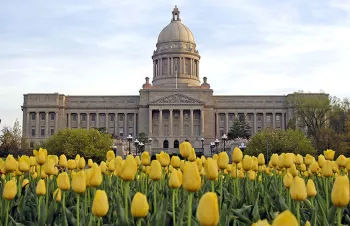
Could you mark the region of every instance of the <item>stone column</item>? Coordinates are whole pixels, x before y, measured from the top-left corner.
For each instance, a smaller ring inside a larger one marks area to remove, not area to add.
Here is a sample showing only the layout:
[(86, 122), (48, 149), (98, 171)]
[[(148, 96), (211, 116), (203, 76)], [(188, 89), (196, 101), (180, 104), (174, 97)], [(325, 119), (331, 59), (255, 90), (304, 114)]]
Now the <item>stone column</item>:
[(31, 135), (31, 122), (30, 113), (27, 108), (27, 122), (25, 126), (26, 126), (26, 130), (27, 136), (26, 136), (28, 139)]
[(169, 131), (169, 135), (172, 136), (173, 136), (173, 111), (171, 108), (169, 111), (170, 116), (169, 114), (169, 118), (170, 120)]
[(68, 128), (71, 128), (71, 113), (68, 113)]
[(190, 74), (192, 78), (193, 75), (193, 59), (190, 59)]
[(282, 125), (281, 126), (284, 131), (285, 129), (285, 116), (284, 118), (285, 113), (283, 112), (282, 111), (281, 123)]
[(197, 67), (196, 71), (197, 73), (197, 77), (199, 77), (199, 61), (197, 61)]
[(137, 114), (135, 113), (134, 112), (133, 126), (133, 131), (134, 135), (132, 136), (137, 137), (136, 124), (137, 126), (136, 122), (137, 118)]
[(38, 130), (40, 130), (39, 126), (40, 120), (40, 112), (36, 111), (36, 132), (35, 136), (37, 137), (40, 136), (40, 131)]
[(229, 122), (228, 124), (229, 121), (228, 112), (225, 112), (225, 116), (226, 130), (226, 136), (228, 134), (229, 130)]
[(99, 112), (96, 112), (96, 127), (97, 129), (100, 128), (99, 121)]
[(48, 137), (49, 135), (49, 112), (46, 112), (45, 119), (45, 136)]
[(263, 112), (263, 127), (265, 130), (266, 126), (266, 112)]
[(163, 62), (162, 64), (163, 59), (161, 57), (160, 62), (160, 76), (164, 75), (163, 74)]
[(185, 74), (185, 59), (186, 61), (185, 57), (181, 58), (183, 59), (183, 74)]
[(158, 134), (159, 136), (163, 135), (163, 117), (162, 110), (159, 110), (159, 130)]
[(116, 112), (115, 115), (115, 123), (114, 121), (115, 125), (115, 132), (116, 130), (115, 135), (119, 137), (119, 133), (120, 135), (119, 130), (119, 123), (118, 114), (120, 113)]
[(127, 137), (128, 135), (128, 117), (127, 119), (128, 114), (126, 113), (124, 113), (124, 136)]
[(272, 115), (272, 128), (275, 129), (275, 112), (273, 112)]
[(149, 134), (148, 134), (150, 138), (152, 135), (152, 111), (153, 110), (149, 109)]
[(170, 59), (168, 56), (167, 61), (167, 74), (169, 77), (170, 73)]
[(183, 109), (180, 109), (180, 136), (183, 136)]
[(87, 121), (87, 125), (86, 128), (89, 129), (90, 129), (90, 113), (86, 113), (87, 118), (86, 116)]
[(77, 115), (77, 128), (81, 128), (80, 123), (80, 112), (78, 112)]
[(256, 123), (257, 125), (256, 118), (256, 114), (254, 111), (254, 121), (253, 125), (254, 129), (253, 127), (253, 132), (255, 135), (257, 131), (256, 130), (257, 126)]
[(194, 117), (193, 112), (194, 114), (193, 109), (190, 109), (190, 135), (193, 136), (194, 136)]
[(108, 134), (109, 130), (109, 114), (107, 111), (105, 114), (105, 125), (106, 131)]
[(59, 121), (58, 112), (55, 112), (55, 133), (57, 133), (59, 129), (59, 124), (58, 123)]
[(220, 128), (219, 125), (220, 127), (219, 122), (219, 113), (216, 113), (216, 137), (219, 137), (220, 135)]
[(204, 111), (202, 108), (201, 112), (201, 116), (200, 114), (201, 120), (201, 137), (204, 137)]
[(153, 78), (157, 77), (156, 76), (156, 63), (157, 62), (153, 61)]

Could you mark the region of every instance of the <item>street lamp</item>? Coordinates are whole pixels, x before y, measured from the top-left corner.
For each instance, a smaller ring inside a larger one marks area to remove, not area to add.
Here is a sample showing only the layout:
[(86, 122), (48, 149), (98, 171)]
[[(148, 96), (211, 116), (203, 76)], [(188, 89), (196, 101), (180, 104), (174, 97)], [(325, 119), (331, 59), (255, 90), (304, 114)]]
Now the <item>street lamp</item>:
[(131, 142), (133, 138), (130, 134), (127, 136), (127, 139), (129, 143), (129, 154), (131, 154)]
[(228, 139), (226, 134), (223, 134), (222, 139), (224, 143), (224, 153), (226, 151), (225, 146), (226, 140)]
[(138, 139), (135, 139), (134, 143), (136, 150), (136, 156), (138, 152), (138, 147), (139, 143)]
[(202, 145), (202, 149), (204, 149), (204, 138), (202, 136), (201, 141)]
[(218, 153), (218, 150), (219, 140), (216, 138), (214, 142), (216, 147), (216, 153)]
[(148, 140), (149, 143), (152, 143), (152, 139), (151, 136)]
[(211, 150), (211, 154), (213, 157), (213, 152), (215, 151), (213, 151), (215, 146), (215, 142), (211, 142), (210, 144)]
[(140, 152), (142, 152), (142, 148), (144, 145), (144, 143), (142, 142), (139, 143), (140, 148)]

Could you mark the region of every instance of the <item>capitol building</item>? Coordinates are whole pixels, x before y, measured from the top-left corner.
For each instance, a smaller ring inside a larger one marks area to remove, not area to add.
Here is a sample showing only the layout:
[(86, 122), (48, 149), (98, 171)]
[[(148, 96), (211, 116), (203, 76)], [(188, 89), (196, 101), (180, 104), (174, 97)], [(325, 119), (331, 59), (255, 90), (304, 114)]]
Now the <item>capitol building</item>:
[(194, 36), (189, 28), (182, 23), (179, 9), (175, 6), (172, 12), (171, 21), (160, 33), (152, 56), (153, 68), (153, 76), (146, 77), (143, 85), (139, 91), (139, 95), (121, 96), (73, 96), (57, 93), (36, 93), (24, 94), (23, 110), (23, 137), (27, 138), (32, 144), (39, 143), (62, 129), (69, 128), (104, 128), (117, 139), (125, 140), (128, 135), (135, 137), (142, 132), (152, 139), (151, 145), (153, 150), (165, 150), (171, 153), (177, 151), (179, 144), (185, 140), (190, 141), (194, 148), (202, 148), (202, 141), (204, 137), (204, 155), (210, 155), (210, 145), (217, 137), (220, 141), (222, 135), (227, 133), (235, 118), (245, 119), (251, 127), (252, 135), (265, 128), (285, 129), (288, 122), (292, 117), (293, 111), (285, 102), (288, 95), (268, 96), (214, 95), (214, 89), (210, 85), (210, 79), (216, 78), (200, 78), (200, 53), (197, 49)]

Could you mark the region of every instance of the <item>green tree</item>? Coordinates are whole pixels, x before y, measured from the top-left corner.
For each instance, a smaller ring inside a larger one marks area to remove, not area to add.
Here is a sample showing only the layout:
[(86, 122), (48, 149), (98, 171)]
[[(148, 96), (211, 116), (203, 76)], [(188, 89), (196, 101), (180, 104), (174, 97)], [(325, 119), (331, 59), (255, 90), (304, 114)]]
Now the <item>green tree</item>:
[(4, 126), (2, 130), (1, 129), (0, 140), (0, 154), (2, 155), (13, 154), (17, 155), (16, 154), (20, 153), (22, 149), (28, 149), (29, 147), (28, 143), (26, 139), (22, 138), (22, 133), (20, 124), (17, 118), (13, 126), (14, 127), (8, 126)]
[(65, 154), (69, 158), (74, 158), (78, 154), (85, 157), (86, 159), (90, 158), (96, 161), (101, 161), (105, 159), (105, 155), (107, 151), (112, 147), (113, 141), (111, 135), (106, 133), (101, 133), (95, 129), (85, 130), (87, 129), (64, 129), (52, 136), (45, 142), (44, 146), (50, 154), (54, 154), (58, 155)]
[(244, 138), (248, 139), (250, 137), (251, 133), (251, 128), (244, 118), (242, 120), (236, 119), (234, 120), (232, 125), (228, 133), (228, 139), (230, 140), (238, 138)]
[(301, 130), (295, 130), (289, 129), (285, 130), (279, 130), (265, 129), (253, 136), (251, 138), (249, 142), (245, 151), (245, 154), (254, 155), (256, 156), (260, 153), (266, 153), (267, 147), (270, 157), (272, 153), (278, 153), (278, 154), (290, 152), (293, 153), (297, 153), (303, 155), (310, 154), (314, 154), (315, 150), (312, 145), (311, 141), (305, 135)]

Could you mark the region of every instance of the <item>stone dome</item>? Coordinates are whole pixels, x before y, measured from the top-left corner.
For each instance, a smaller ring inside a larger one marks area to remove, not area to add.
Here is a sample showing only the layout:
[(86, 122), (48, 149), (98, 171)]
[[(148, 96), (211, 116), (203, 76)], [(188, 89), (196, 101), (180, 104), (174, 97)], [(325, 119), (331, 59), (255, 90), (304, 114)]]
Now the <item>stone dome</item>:
[(163, 28), (158, 37), (158, 41), (157, 42), (158, 44), (162, 43), (171, 42), (183, 42), (195, 44), (194, 37), (190, 29), (181, 22), (180, 15), (179, 17), (180, 12), (176, 6), (175, 7), (172, 13), (173, 17), (169, 25), (168, 25), (164, 28)]

